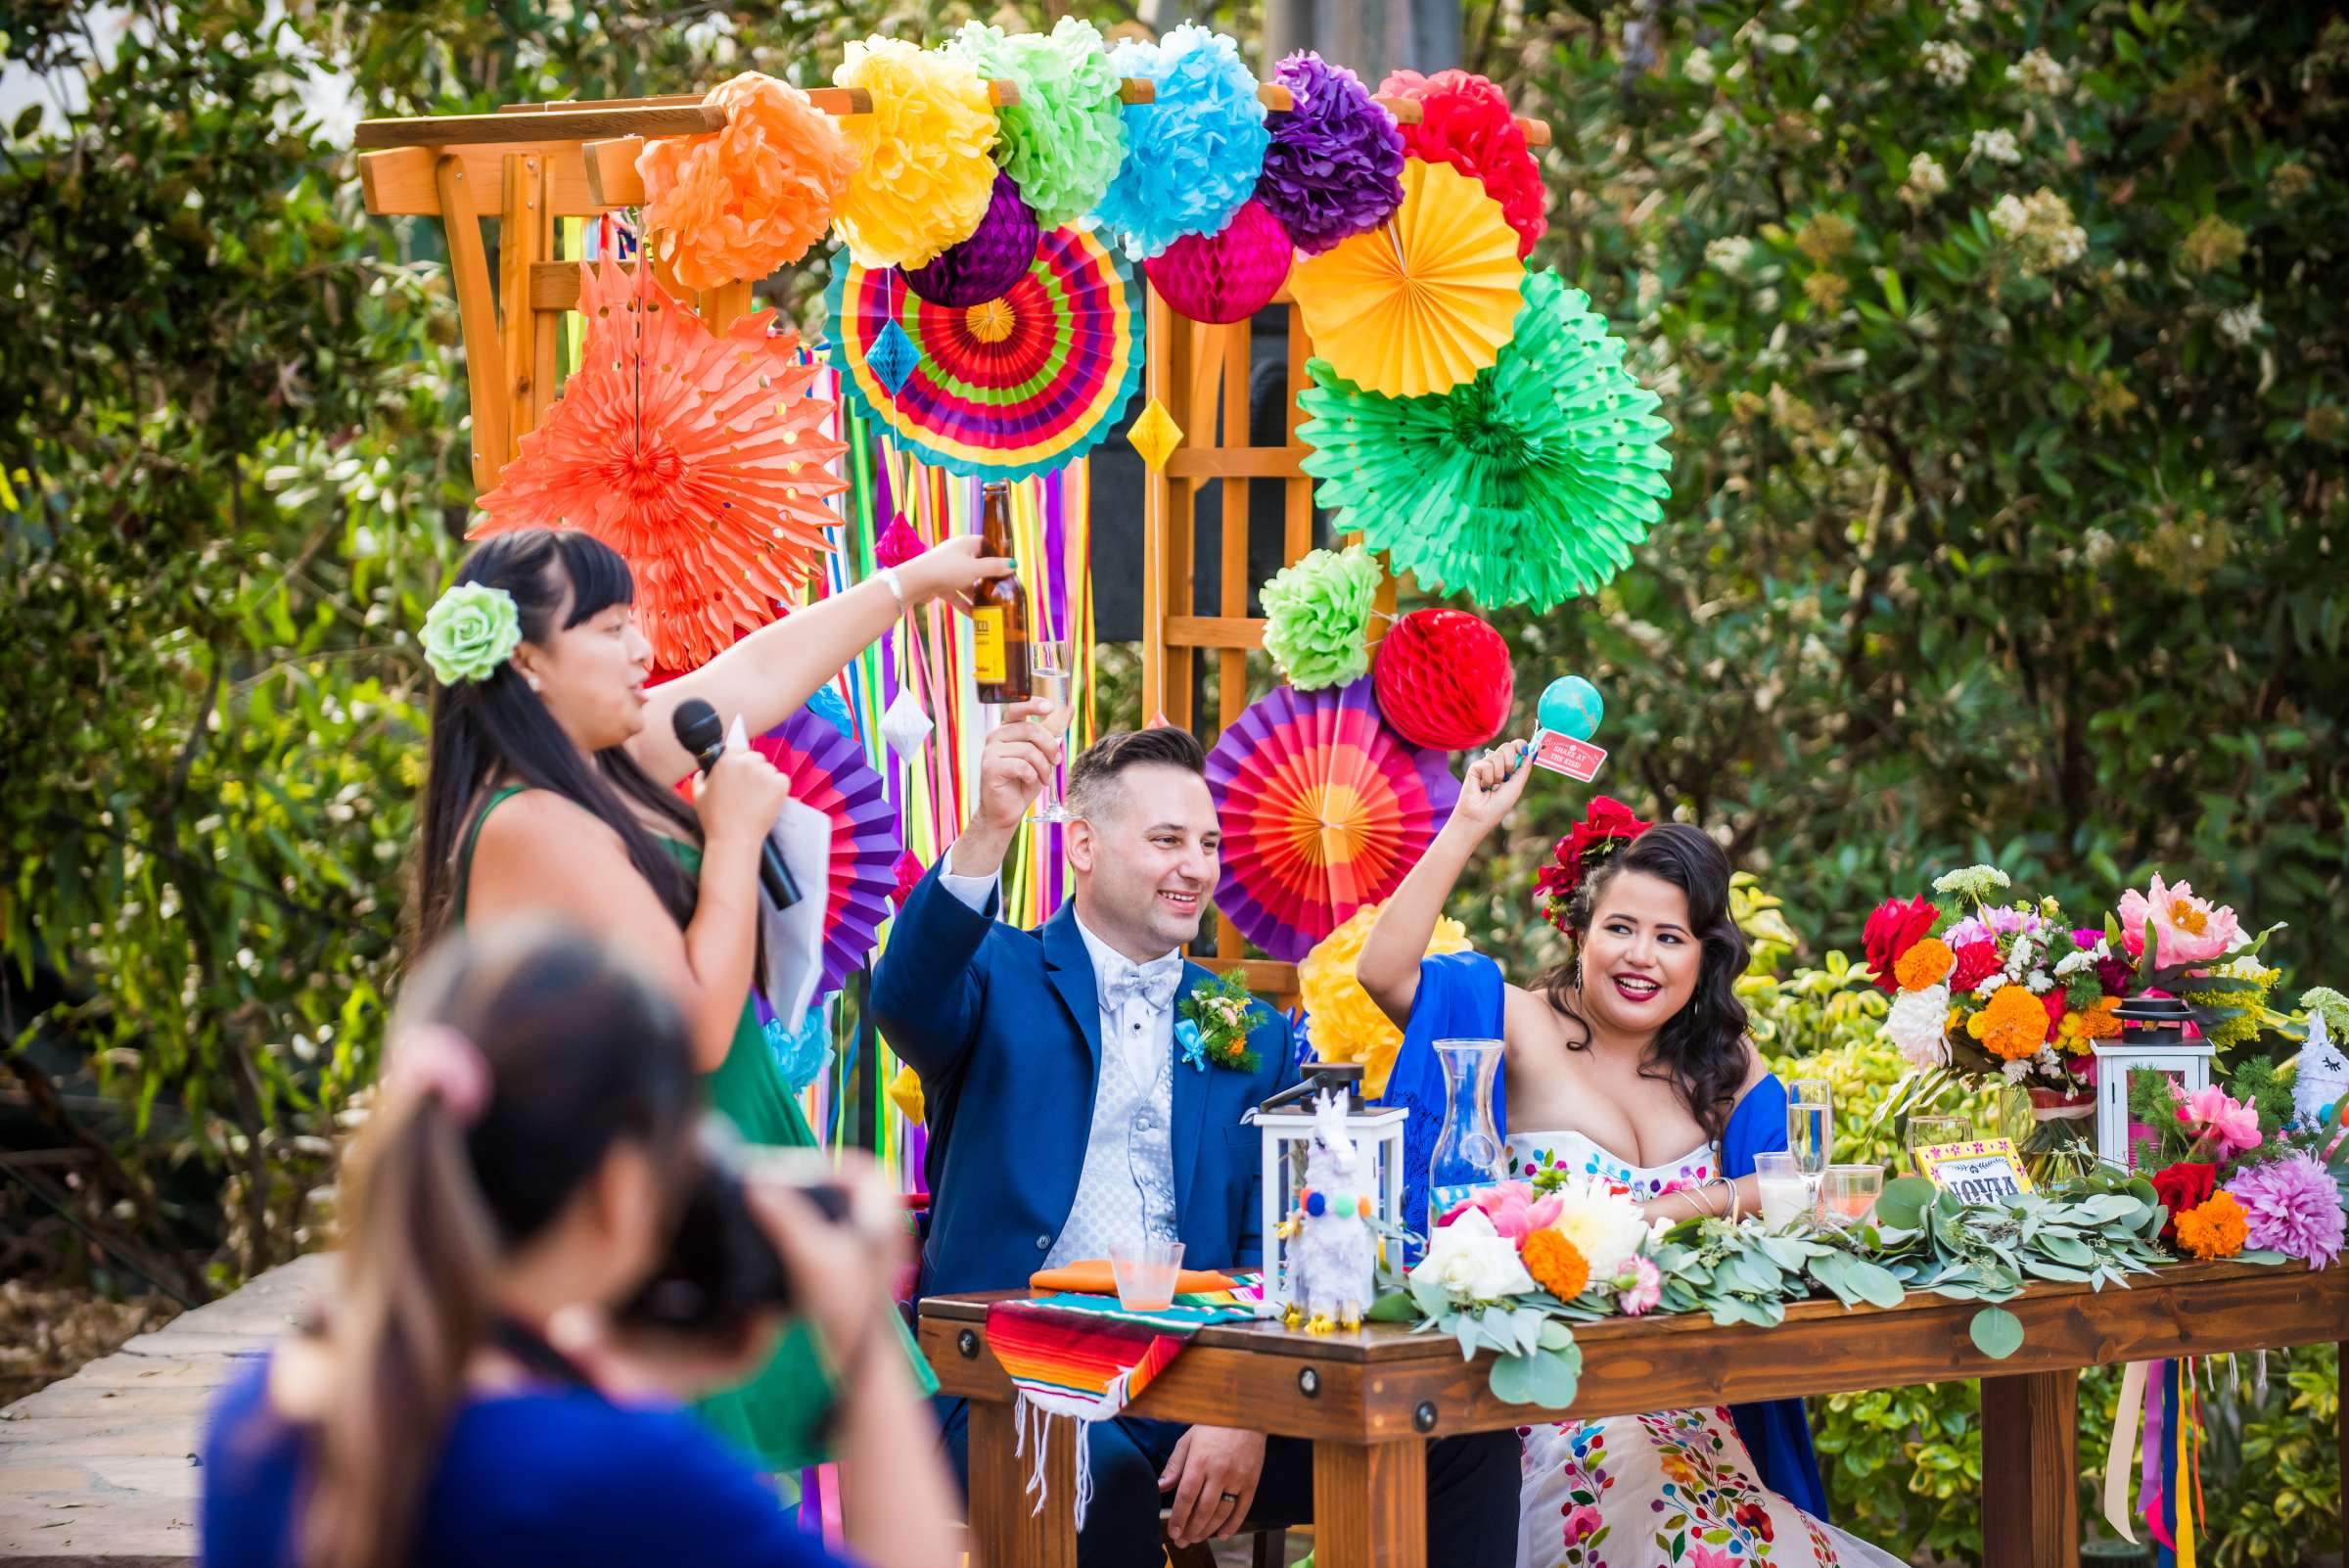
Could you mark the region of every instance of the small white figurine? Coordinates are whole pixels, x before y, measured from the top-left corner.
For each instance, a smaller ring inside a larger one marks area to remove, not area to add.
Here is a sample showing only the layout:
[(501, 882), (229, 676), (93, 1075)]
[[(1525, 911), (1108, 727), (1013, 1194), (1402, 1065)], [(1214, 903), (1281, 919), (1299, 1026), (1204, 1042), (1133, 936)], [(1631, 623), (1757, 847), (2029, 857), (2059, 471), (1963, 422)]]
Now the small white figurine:
[(2311, 1006), (2306, 1039), (2300, 1052), (2293, 1084), (2295, 1119), (2308, 1126), (2329, 1126), (2327, 1116), (2349, 1092), (2349, 1062), (2338, 1043), (2331, 1040), (2324, 1009)]
[(1314, 1334), (1358, 1328), (1372, 1298), (1377, 1238), (1368, 1222), (1376, 1199), (1368, 1189), (1369, 1172), (1347, 1126), (1347, 1097), (1323, 1093), (1315, 1098), (1313, 1139), (1307, 1154), (1306, 1185), (1283, 1229), (1292, 1237), (1289, 1304), (1283, 1320)]

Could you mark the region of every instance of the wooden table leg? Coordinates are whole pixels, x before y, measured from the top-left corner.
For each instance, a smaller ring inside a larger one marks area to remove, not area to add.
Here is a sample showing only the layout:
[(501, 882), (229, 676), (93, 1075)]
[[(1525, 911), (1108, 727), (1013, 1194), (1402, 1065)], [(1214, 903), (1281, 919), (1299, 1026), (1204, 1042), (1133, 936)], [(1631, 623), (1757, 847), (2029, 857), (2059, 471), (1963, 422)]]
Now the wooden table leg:
[(1011, 1404), (973, 1400), (969, 1404), (969, 1506), (971, 1517), (972, 1568), (1076, 1568), (1077, 1543), (1073, 1512), (1075, 1498), (1075, 1422), (1063, 1417), (1046, 1421), (1046, 1498), (1039, 1512), (1025, 1492), (1034, 1454), (1019, 1455)]
[(1984, 1378), (1982, 1384), (1984, 1560), (1987, 1568), (2076, 1568), (2079, 1526), (2077, 1507), (2077, 1450), (2078, 1371), (2063, 1370)]
[[(2339, 1410), (2336, 1404), (2336, 1432), (2341, 1488), (2340, 1497), (2340, 1525), (2344, 1542), (2349, 1542), (2349, 1411)], [(2337, 1367), (2349, 1372), (2349, 1339), (2337, 1344)]]
[(1362, 1445), (1323, 1440), (1313, 1444), (1314, 1560), (1317, 1568), (1425, 1568), (1426, 1444), (1421, 1438)]

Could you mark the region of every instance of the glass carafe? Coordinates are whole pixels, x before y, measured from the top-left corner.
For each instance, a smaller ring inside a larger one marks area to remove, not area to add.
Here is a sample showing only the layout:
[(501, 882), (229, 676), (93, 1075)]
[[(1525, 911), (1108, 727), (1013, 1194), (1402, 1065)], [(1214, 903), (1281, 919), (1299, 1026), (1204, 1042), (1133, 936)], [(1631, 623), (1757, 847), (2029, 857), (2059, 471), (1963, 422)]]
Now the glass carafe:
[(1451, 1206), (1506, 1177), (1506, 1152), (1495, 1123), (1493, 1106), (1496, 1076), (1501, 1063), (1503, 1047), (1498, 1039), (1445, 1039), (1434, 1046), (1445, 1071), (1446, 1096), (1445, 1120), (1430, 1163), (1428, 1222), (1432, 1226)]

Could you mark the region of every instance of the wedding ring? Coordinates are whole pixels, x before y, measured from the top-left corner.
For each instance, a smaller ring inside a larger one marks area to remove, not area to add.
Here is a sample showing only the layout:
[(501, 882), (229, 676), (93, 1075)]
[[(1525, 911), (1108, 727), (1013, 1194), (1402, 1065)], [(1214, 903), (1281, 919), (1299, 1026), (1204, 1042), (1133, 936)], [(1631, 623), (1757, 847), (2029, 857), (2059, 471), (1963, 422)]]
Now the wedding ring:
[(1227, 1491), (1221, 1494), (1221, 1500), (1224, 1502), (1237, 1502), (1240, 1497), (1237, 1493)]

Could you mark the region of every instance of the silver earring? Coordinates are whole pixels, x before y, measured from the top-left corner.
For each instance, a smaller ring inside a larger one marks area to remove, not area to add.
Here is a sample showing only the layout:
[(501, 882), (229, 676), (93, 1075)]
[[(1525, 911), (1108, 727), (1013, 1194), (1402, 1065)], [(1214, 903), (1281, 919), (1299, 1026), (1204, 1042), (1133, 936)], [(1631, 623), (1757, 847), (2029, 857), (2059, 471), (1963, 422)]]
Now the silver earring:
[(541, 690), (540, 678), (532, 674), (526, 677), (530, 690), (537, 692)]

